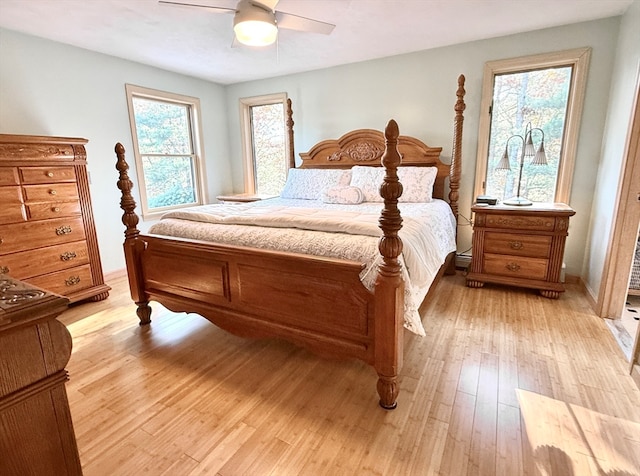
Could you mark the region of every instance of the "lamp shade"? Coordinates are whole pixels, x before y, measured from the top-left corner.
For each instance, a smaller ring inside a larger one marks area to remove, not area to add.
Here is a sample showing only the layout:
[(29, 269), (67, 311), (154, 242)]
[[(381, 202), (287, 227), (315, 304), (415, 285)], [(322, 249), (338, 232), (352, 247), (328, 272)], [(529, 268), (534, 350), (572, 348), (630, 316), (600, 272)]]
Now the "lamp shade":
[(524, 157), (534, 157), (535, 153), (535, 149), (533, 143), (531, 135), (531, 132), (530, 132), (526, 134), (526, 141), (524, 151)]
[(539, 148), (531, 162), (531, 164), (536, 165), (545, 165), (547, 164), (547, 160), (545, 151), (544, 146), (544, 141), (543, 139)]
[(234, 19), (234, 30), (237, 40), (241, 43), (250, 46), (266, 46), (275, 42), (278, 31), (276, 23), (275, 16), (272, 11), (268, 11), (258, 7), (250, 3), (245, 3), (236, 13)]
[(495, 170), (511, 170), (509, 157), (508, 154), (508, 146), (509, 145), (505, 146), (505, 150), (503, 155), (500, 161), (497, 165)]

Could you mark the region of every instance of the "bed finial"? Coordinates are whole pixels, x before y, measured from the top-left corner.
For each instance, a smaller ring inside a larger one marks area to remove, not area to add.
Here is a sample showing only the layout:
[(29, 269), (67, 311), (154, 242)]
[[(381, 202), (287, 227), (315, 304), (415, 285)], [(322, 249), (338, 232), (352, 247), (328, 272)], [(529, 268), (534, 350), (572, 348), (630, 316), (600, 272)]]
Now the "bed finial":
[[(385, 203), (378, 223), (383, 234), (379, 242), (379, 248), (383, 261), (379, 268), (375, 288), (375, 316), (390, 316), (394, 318), (376, 318), (375, 323), (376, 342), (375, 353), (375, 367), (379, 377), (377, 387), (381, 406), (386, 409), (394, 409), (397, 405), (396, 400), (399, 391), (397, 377), (402, 365), (403, 348), (402, 343), (404, 296), (404, 284), (401, 278), (401, 270), (398, 258), (402, 251), (403, 245), (398, 233), (402, 226), (402, 219), (397, 204), (403, 190), (397, 174), (397, 169), (401, 162), (401, 157), (397, 149), (399, 133), (398, 125), (394, 120), (390, 120), (385, 129), (385, 151), (380, 162), (385, 168), (385, 176), (379, 191)], [(392, 345), (378, 345), (384, 341), (398, 344)]]
[(465, 82), (465, 76), (461, 74), (458, 78), (458, 88), (456, 92), (457, 100), (454, 108), (455, 112), (454, 125), (454, 135), (452, 153), (452, 161), (450, 169), (450, 183), (449, 202), (457, 222), (458, 216), (459, 204), (458, 206), (461, 169), (462, 134), (464, 117), (463, 113), (466, 107), (464, 97), (466, 92), (464, 88)]
[(293, 119), (292, 102), (290, 98), (287, 98), (287, 108), (286, 117), (287, 115), (286, 124), (289, 142), (288, 152), (289, 154), (289, 168), (295, 168), (295, 162), (294, 139), (294, 133), (293, 129), (294, 123)]
[(129, 166), (126, 161), (125, 156), (125, 148), (121, 143), (117, 143), (115, 147), (115, 152), (117, 157), (116, 168), (119, 172), (119, 179), (116, 186), (121, 190), (122, 194), (120, 203), (120, 207), (124, 212), (122, 219), (123, 224), (126, 226), (125, 237), (128, 238), (137, 236), (139, 233), (137, 226), (139, 218), (135, 212), (136, 203), (131, 193), (133, 184), (128, 175)]

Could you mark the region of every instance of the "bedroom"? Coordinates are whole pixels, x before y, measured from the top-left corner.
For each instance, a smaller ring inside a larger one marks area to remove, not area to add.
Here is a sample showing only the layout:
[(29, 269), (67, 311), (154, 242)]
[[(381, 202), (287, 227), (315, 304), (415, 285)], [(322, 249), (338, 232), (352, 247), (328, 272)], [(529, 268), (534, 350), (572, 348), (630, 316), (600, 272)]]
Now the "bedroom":
[[(87, 152), (92, 181), (92, 197), (104, 270), (109, 273), (122, 269), (120, 210), (115, 206), (113, 145), (130, 137), (124, 93), (125, 82), (201, 97), (204, 121), (210, 125), (205, 132), (210, 197), (242, 188), (241, 166), (226, 157), (240, 157), (237, 98), (286, 90), (293, 99), (297, 115), (296, 151), (304, 151), (318, 141), (358, 127), (381, 128), (391, 116), (398, 120), (402, 133), (424, 138), (428, 143), (445, 147), (444, 155), (450, 154), (452, 89), (458, 74), (466, 74), (468, 92), (464, 144), (466, 159), (461, 190), (461, 213), (468, 213), (473, 197), (473, 169), (483, 65), (484, 61), (591, 45), (593, 54), (579, 149), (581, 164), (575, 178), (572, 205), (578, 212), (572, 221), (565, 259), (568, 275), (580, 276), (596, 296), (606, 260), (606, 242), (592, 230), (609, 230), (614, 208), (612, 189), (616, 189), (622, 157), (619, 149), (626, 133), (630, 102), (639, 52), (633, 36), (638, 24), (638, 4), (636, 0), (624, 16), (434, 49), (388, 58), (265, 80), (223, 86), (7, 30), (1, 30), (0, 59), (2, 66), (0, 96), (0, 132), (88, 137)], [(470, 229), (460, 227), (462, 242), (470, 243)], [(372, 94), (378, 100), (376, 109), (369, 106)]]

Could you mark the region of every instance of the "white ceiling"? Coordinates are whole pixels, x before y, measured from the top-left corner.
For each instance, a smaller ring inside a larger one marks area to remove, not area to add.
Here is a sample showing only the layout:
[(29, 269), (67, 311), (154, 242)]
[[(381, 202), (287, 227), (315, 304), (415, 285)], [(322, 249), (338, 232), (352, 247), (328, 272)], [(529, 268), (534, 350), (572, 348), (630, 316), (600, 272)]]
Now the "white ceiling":
[[(279, 0), (277, 10), (336, 24), (330, 36), (280, 29), (278, 45), (265, 48), (231, 47), (233, 15), (197, 8), (162, 6), (155, 0), (0, 0), (0, 26), (6, 28), (180, 73), (224, 84), (267, 78), (482, 39), (619, 15), (624, 13), (634, 0)], [(238, 0), (191, 0), (192, 3), (226, 5), (233, 9)]]

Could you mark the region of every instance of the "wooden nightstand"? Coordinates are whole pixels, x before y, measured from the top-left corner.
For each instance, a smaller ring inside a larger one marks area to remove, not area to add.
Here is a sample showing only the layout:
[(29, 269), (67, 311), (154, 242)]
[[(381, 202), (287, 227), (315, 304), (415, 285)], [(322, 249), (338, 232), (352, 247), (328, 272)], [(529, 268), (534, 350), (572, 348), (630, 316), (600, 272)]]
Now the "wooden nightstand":
[(473, 205), (472, 211), (475, 215), (473, 233), (473, 243), (471, 268), (466, 278), (468, 287), (481, 287), (486, 283), (494, 283), (538, 289), (543, 296), (557, 299), (564, 288), (560, 278), (566, 238), (568, 234), (569, 218), (575, 214), (574, 210), (562, 203), (536, 203), (532, 206), (516, 207), (502, 205), (488, 206)]
[(219, 201), (226, 203), (246, 203), (258, 201), (277, 197), (277, 195), (259, 194), (253, 194), (241, 193), (243, 194), (220, 195), (216, 197)]

